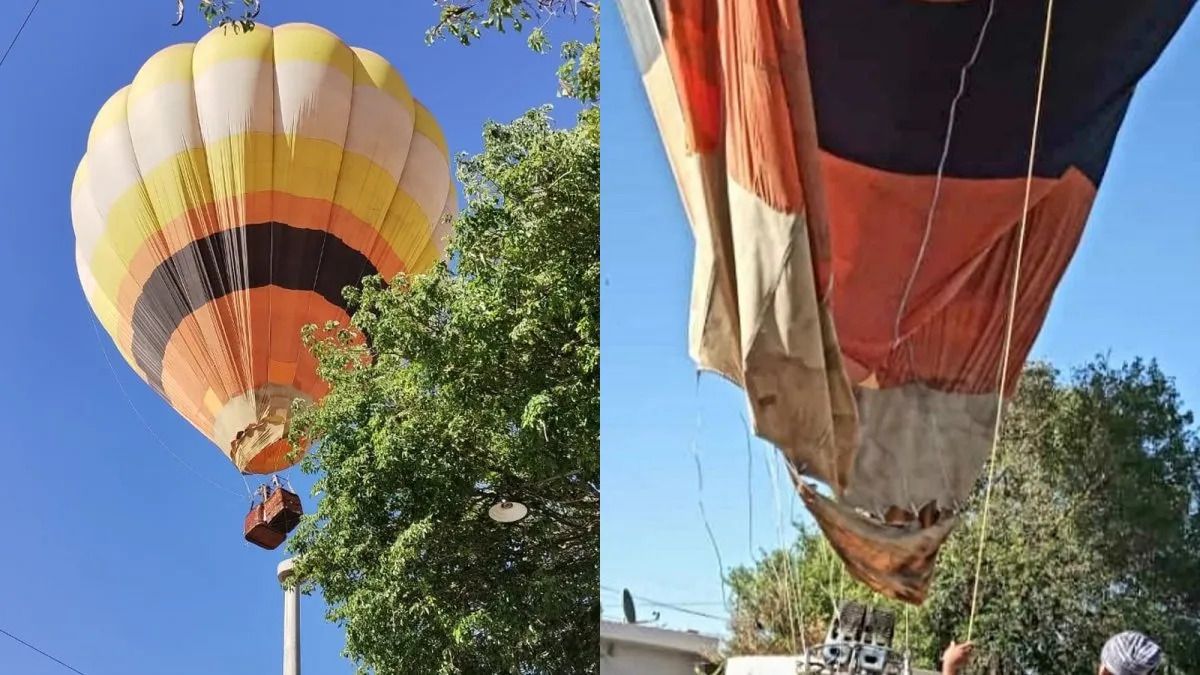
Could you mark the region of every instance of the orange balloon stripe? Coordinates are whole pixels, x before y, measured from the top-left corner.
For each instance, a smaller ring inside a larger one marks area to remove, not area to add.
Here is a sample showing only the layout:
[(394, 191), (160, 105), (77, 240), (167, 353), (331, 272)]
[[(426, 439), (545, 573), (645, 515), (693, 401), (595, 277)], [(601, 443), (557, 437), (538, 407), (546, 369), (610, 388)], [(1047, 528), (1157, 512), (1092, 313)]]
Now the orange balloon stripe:
[[(222, 407), (236, 396), (271, 385), (289, 386), (319, 399), (329, 388), (317, 375), (315, 358), (303, 346), (300, 333), (304, 325), (335, 320), (347, 325), (349, 317), (344, 310), (328, 302), (317, 293), (282, 289), (277, 287), (261, 287), (248, 290), (240, 290), (208, 303), (190, 315), (171, 337), (163, 357), (163, 386), (166, 399), (200, 430), (211, 437), (216, 414), (206, 401), (211, 392), (214, 401)], [(241, 338), (213, 341), (212, 330), (222, 331), (232, 336), (248, 335), (249, 339)], [(215, 355), (212, 347), (217, 341), (229, 346), (229, 351)]]
[(294, 448), (284, 439), (270, 444), (255, 455), (248, 463), (244, 470), (250, 474), (267, 475), (282, 471), (295, 464), (303, 455), (308, 447)]
[[(877, 374), (881, 387), (899, 386), (911, 382), (921, 382), (943, 391), (978, 394), (996, 392), (1009, 299), (1014, 271), (1017, 231), (1011, 225), (955, 285), (955, 294), (931, 310), (909, 338), (909, 343), (892, 352)], [(1045, 320), (1053, 295), (1080, 241), (1097, 189), (1083, 173), (1072, 168), (1030, 211), (1023, 254), (1013, 329), (1012, 353), (1008, 362), (1006, 397), (1014, 395), (1021, 371)]]
[[(1024, 179), (944, 179), (929, 248), (916, 273), (916, 282), (901, 323), (900, 346), (894, 346), (894, 324), (905, 284), (916, 266), (935, 177), (897, 174), (870, 168), (823, 153), (822, 168), (833, 219), (831, 225), (835, 279), (832, 308), (849, 376), (858, 383), (872, 377), (881, 388), (920, 382), (942, 391), (981, 393), (995, 391), (1001, 332), (1013, 268), (1012, 253), (1016, 224), (1020, 222)], [(1070, 169), (1059, 179), (1033, 179), (1033, 205), (1025, 250), (1024, 276), (1018, 299), (1019, 314), (1015, 326), (1013, 363), (1018, 370), (1040, 329), (1054, 289), (1073, 254), (1097, 188), (1078, 169)]]

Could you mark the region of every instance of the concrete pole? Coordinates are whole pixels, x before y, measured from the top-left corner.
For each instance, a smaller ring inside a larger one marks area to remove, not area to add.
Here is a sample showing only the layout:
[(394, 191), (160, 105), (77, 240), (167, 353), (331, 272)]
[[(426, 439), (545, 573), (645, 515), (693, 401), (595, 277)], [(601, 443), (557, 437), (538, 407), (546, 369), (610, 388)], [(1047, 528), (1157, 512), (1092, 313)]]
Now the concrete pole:
[[(299, 583), (291, 588), (284, 588), (283, 663), (283, 675), (301, 675), (300, 636), (300, 600)], [(277, 566), (277, 577), (281, 584), (294, 575), (294, 559), (286, 559)]]

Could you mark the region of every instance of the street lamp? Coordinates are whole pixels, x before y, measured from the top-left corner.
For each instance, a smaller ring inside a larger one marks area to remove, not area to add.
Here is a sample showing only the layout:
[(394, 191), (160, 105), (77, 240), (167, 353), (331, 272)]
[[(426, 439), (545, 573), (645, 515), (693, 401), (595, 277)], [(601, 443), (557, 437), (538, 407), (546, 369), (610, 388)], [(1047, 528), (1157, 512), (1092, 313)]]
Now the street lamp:
[(523, 503), (506, 500), (502, 500), (492, 506), (488, 512), (489, 517), (494, 521), (502, 523), (515, 523), (525, 518), (528, 513), (528, 509)]

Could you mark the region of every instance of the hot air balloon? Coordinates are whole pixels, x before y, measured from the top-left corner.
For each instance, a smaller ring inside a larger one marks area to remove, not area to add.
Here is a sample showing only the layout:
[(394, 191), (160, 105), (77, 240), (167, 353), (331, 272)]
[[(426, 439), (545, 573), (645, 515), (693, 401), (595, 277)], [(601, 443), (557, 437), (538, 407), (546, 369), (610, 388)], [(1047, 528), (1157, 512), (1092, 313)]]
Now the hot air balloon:
[[(1194, 0), (1129, 3), (1113, 0), (1048, 2), (828, 0), (620, 0), (620, 9), (696, 240), (690, 351), (700, 368), (722, 374), (745, 389), (757, 433), (784, 452), (804, 501), (854, 577), (890, 597), (920, 604), (926, 594), (939, 550), (988, 461), (1002, 401), (1014, 393), (1020, 369), (1042, 325), (1054, 291), (1077, 246), (1134, 90), (1189, 13)], [(826, 483), (833, 498), (816, 491), (806, 478)]]
[(293, 400), (317, 401), (327, 390), (299, 336), (303, 325), (349, 320), (343, 290), (370, 275), (426, 272), (442, 256), (456, 202), (445, 138), (433, 116), (414, 98), (400, 74), (381, 55), (348, 46), (330, 32), (310, 24), (289, 24), (273, 28), (260, 24), (246, 33), (214, 29), (198, 42), (168, 47), (147, 60), (132, 81), (106, 101), (96, 116), (71, 190), (77, 266), (84, 293), (98, 320), (136, 373), (246, 474), (274, 474), (298, 462), (305, 448), (291, 448), (287, 439)]

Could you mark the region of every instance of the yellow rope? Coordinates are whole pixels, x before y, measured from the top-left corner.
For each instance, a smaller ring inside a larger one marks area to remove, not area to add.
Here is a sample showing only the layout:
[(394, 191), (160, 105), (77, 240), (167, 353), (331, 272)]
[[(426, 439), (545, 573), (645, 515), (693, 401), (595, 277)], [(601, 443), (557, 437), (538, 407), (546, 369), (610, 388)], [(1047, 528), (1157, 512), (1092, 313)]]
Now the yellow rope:
[(1041, 112), (1045, 73), (1051, 29), (1054, 0), (1048, 0), (1045, 26), (1038, 77), (1037, 91), (1021, 220), (1018, 233), (1013, 280), (1011, 286), (999, 378), (999, 399), (989, 459), (988, 476), (981, 519), (981, 525), (966, 641), (971, 642), (978, 605), (978, 595), (992, 489), (994, 479), (996, 454), (999, 444), (1002, 420), (1004, 393), (1006, 388), (1008, 364), (1010, 356), (1017, 295), (1019, 285), (1024, 242), (1027, 224), (1035, 155)]
[(905, 634), (904, 643), (904, 652), (906, 657), (908, 657), (910, 653), (910, 639), (909, 606), (906, 602), (904, 605), (904, 630)]

